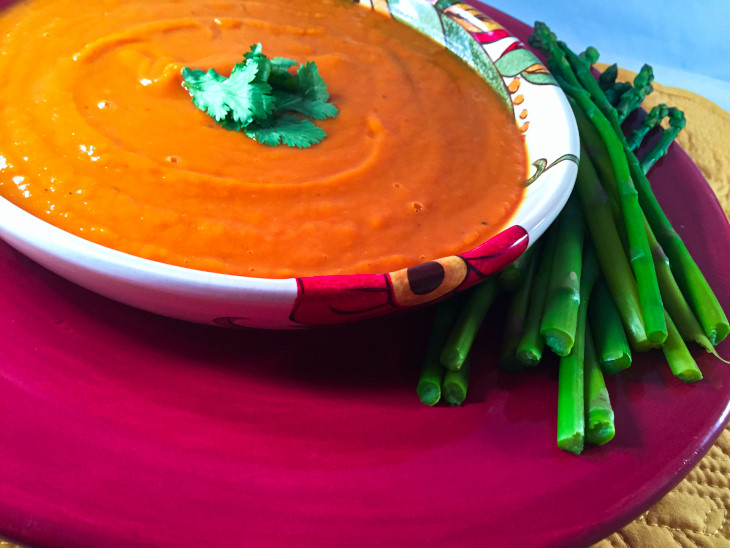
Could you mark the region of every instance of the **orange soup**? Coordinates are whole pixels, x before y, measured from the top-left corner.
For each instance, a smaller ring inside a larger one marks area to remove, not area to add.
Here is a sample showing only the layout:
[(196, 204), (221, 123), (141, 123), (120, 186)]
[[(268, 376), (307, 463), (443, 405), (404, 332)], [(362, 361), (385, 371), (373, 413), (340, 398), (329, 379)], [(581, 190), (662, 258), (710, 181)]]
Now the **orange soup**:
[[(283, 277), (346, 273), (386, 272), (471, 249), (503, 228), (522, 199), (527, 169), (524, 142), (511, 114), (480, 77), (455, 56), (427, 38), (385, 16), (343, 0), (251, 1), (147, 0), (25, 1), (15, 2), (0, 15), (1, 52), (0, 194), (25, 210), (75, 235), (140, 257), (201, 270), (260, 277)], [(195, 107), (182, 83), (181, 68), (215, 69), (226, 76), (253, 43), (262, 43), (265, 55), (316, 62), (339, 115), (317, 123), (328, 135), (321, 144), (303, 149), (259, 144), (240, 132), (223, 130), (210, 116)]]

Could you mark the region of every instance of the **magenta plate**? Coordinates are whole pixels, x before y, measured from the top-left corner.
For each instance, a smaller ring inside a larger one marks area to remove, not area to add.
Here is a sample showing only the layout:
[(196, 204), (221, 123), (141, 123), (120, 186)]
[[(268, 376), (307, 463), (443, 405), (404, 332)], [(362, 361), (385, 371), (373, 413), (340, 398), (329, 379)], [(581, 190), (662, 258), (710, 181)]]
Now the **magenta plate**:
[[(658, 352), (639, 356), (630, 370), (607, 380), (616, 410), (617, 435), (609, 445), (575, 456), (558, 451), (555, 443), (557, 382), (554, 363), (520, 374), (506, 374), (495, 368), (500, 319), (495, 309), (475, 348), (471, 393), (464, 408), (428, 408), (417, 401), (415, 387), (431, 320), (429, 310), (338, 328), (301, 332), (262, 332), (213, 328), (166, 319), (112, 302), (62, 280), (2, 244), (0, 248), (0, 535), (32, 545), (159, 546), (420, 546), (432, 544), (470, 546), (578, 546), (597, 541), (636, 517), (676, 484), (711, 446), (729, 416), (730, 368), (698, 351), (697, 357), (706, 379), (691, 387), (673, 378)], [(726, 308), (730, 310), (730, 278), (726, 267), (730, 245), (730, 228), (716, 200), (697, 168), (678, 146), (651, 174), (658, 196)], [(524, 40), (527, 26), (485, 8)], [(730, 345), (724, 342), (719, 351), (730, 356)]]

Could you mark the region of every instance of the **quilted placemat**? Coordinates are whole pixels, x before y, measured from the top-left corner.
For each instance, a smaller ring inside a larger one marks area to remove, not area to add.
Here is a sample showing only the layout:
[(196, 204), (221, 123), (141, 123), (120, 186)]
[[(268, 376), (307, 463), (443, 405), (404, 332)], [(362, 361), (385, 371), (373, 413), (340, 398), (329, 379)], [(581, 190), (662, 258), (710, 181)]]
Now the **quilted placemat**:
[[(684, 480), (648, 511), (634, 521), (590, 548), (723, 548), (730, 547), (730, 427), (730, 423), (706, 455)], [(688, 91), (654, 84), (654, 92), (647, 97), (644, 106), (647, 110), (660, 103), (678, 107), (685, 112), (687, 124), (678, 137), (678, 142), (688, 153), (707, 179), (719, 200), (726, 215), (730, 218), (730, 113), (704, 98)], [(631, 81), (636, 74), (620, 69), (618, 81)], [(606, 67), (598, 65), (599, 71)]]

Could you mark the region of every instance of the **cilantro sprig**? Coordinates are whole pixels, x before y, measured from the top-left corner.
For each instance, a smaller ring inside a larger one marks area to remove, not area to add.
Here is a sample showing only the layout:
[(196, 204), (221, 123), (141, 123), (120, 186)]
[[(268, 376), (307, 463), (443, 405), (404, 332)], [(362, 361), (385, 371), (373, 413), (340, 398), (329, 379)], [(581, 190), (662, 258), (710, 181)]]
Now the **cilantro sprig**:
[(212, 117), (225, 129), (244, 132), (247, 136), (263, 144), (273, 146), (281, 144), (299, 148), (305, 148), (322, 141), (327, 134), (309, 119), (320, 120), (336, 116), (339, 110), (331, 103), (327, 87), (314, 62), (306, 62), (298, 66), (296, 61), (279, 57), (269, 58), (263, 53), (261, 44), (255, 44), (233, 68), (229, 77), (222, 76), (212, 68), (206, 71), (187, 67), (182, 69), (183, 85), (188, 91), (195, 106)]

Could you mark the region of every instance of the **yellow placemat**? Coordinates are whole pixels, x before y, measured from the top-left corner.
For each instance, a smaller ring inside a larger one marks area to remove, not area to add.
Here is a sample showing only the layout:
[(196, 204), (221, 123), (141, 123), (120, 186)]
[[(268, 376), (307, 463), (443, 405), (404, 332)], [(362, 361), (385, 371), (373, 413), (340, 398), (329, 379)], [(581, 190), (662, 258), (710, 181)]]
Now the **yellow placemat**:
[[(596, 544), (591, 548), (730, 548), (730, 424), (709, 452), (681, 483), (649, 510), (630, 524)], [(643, 105), (647, 110), (660, 103), (678, 107), (685, 112), (687, 123), (677, 140), (693, 159), (707, 179), (718, 198), (726, 215), (730, 218), (730, 113), (704, 98), (687, 91), (655, 84), (652, 92)], [(620, 69), (618, 81), (633, 81), (634, 73)], [(606, 67), (598, 65), (599, 71)]]

